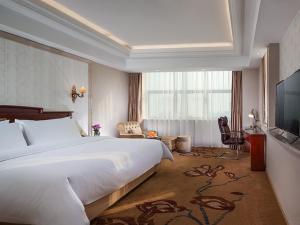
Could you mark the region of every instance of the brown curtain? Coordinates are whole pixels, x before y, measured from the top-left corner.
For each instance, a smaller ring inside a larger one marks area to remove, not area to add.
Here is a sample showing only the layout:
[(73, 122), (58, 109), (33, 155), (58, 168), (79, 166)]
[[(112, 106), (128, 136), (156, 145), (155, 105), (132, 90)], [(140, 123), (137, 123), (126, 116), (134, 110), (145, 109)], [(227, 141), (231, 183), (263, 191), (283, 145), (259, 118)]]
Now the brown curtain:
[(141, 104), (142, 94), (142, 74), (140, 73), (130, 73), (129, 76), (129, 87), (128, 106), (128, 121), (136, 121), (140, 122), (141, 112), (142, 102)]
[(231, 106), (231, 130), (236, 131), (242, 131), (242, 72), (240, 71), (233, 71), (232, 74), (232, 87)]

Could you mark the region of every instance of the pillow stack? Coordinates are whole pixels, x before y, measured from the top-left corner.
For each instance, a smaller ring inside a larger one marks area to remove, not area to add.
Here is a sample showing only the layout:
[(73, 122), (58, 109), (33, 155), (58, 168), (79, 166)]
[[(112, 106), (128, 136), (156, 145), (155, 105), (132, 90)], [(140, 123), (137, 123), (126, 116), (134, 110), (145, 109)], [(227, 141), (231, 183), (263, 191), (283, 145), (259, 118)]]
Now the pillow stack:
[(10, 123), (7, 121), (1, 121), (0, 124), (0, 151), (3, 150), (18, 148), (22, 148), (27, 146), (27, 144), (25, 140), (21, 130), (18, 125), (14, 123)]
[(61, 119), (42, 120), (38, 121), (28, 120), (16, 120), (16, 123), (22, 127), (24, 135), (29, 145), (40, 145), (51, 144), (70, 140), (82, 137), (81, 136), (78, 127), (74, 120), (66, 117)]

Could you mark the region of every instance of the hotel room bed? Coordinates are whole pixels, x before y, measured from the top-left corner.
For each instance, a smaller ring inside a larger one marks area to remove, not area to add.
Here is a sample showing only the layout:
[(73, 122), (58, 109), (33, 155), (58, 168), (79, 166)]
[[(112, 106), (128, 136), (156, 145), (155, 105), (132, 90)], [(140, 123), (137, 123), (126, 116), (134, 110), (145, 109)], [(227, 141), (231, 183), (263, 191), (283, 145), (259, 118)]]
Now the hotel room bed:
[(26, 147), (0, 151), (0, 222), (5, 222), (17, 224), (50, 225), (88, 225), (90, 220), (113, 203), (152, 174), (156, 165), (164, 158), (172, 159), (172, 155), (166, 146), (159, 141), (155, 140), (140, 139), (136, 140), (107, 137), (83, 137), (65, 141), (42, 145), (35, 145)]

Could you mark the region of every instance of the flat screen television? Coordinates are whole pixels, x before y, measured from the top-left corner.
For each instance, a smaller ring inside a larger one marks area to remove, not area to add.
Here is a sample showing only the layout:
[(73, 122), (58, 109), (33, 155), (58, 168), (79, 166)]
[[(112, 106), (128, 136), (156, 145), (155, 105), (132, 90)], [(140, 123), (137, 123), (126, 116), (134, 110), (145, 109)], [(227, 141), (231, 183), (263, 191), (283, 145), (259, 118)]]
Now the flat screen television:
[(276, 87), (276, 120), (275, 125), (279, 128), (300, 137), (300, 69), (286, 79), (278, 83)]

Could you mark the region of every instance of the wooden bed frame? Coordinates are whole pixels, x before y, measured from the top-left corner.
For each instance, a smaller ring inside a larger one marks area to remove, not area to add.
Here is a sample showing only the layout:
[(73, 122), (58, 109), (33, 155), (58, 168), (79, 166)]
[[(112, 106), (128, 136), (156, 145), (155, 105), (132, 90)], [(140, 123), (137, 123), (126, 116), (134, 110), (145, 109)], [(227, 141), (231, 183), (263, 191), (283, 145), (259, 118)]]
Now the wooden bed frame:
[[(13, 123), (15, 119), (26, 120), (42, 120), (62, 118), (68, 117), (72, 117), (72, 111), (44, 111), (43, 108), (37, 107), (20, 106), (6, 105), (0, 105), (0, 120), (6, 119)], [(159, 165), (155, 165), (155, 166), (134, 180), (130, 182), (114, 192), (102, 198), (97, 200), (94, 202), (84, 206), (87, 217), (91, 220), (102, 214), (101, 213), (105, 210), (111, 206), (135, 188), (141, 184), (145, 181), (150, 177), (155, 174)], [(0, 222), (0, 225), (13, 225), (10, 223), (6, 223)]]
[(20, 106), (4, 105), (0, 105), (0, 120), (6, 119), (11, 121), (9, 122), (14, 122), (15, 119), (26, 120), (41, 120), (54, 119), (68, 117), (72, 117), (72, 111), (44, 111), (43, 108), (37, 107)]

